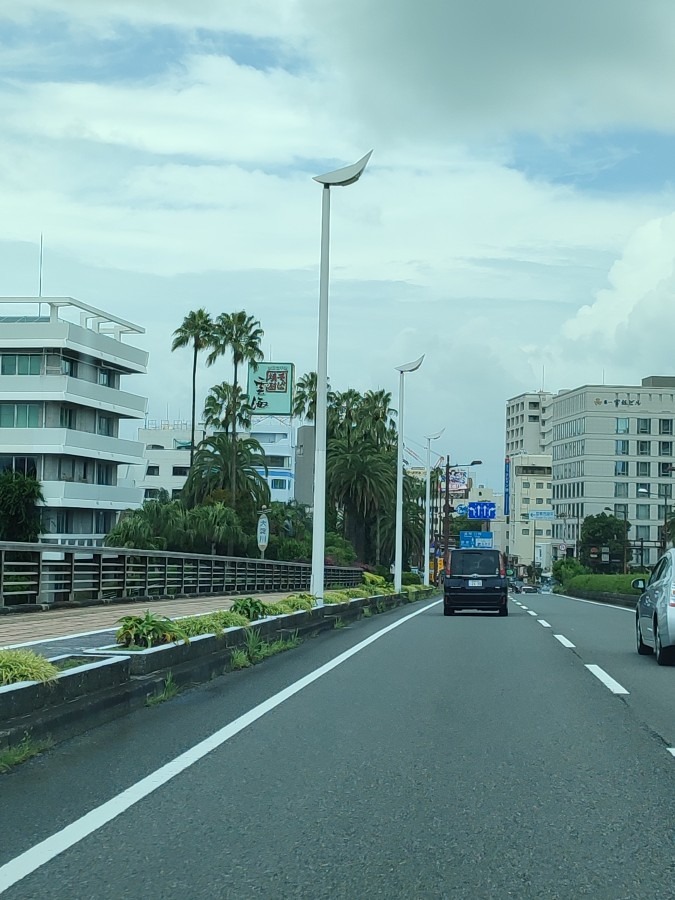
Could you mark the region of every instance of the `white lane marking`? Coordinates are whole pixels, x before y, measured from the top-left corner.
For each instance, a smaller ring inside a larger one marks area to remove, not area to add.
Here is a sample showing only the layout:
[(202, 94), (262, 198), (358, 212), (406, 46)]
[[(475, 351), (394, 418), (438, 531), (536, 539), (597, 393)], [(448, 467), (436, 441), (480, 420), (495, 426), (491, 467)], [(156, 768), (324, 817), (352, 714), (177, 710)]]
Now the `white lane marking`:
[(531, 610), (528, 610), (528, 614), (532, 616), (536, 616), (538, 615), (535, 611)]
[(528, 609), (529, 608), (522, 604), (520, 604), (522, 609), (527, 611)]
[(564, 647), (569, 648), (575, 648), (575, 645), (570, 641), (562, 634), (554, 634), (554, 636)]
[[(626, 611), (635, 614), (635, 608), (619, 606), (602, 602), (579, 598), (572, 597), (567, 595), (557, 594), (556, 596), (563, 597), (563, 598), (577, 602), (615, 609)], [(638, 597), (636, 594), (636, 605)]]
[(600, 667), (593, 664), (587, 664), (584, 666), (609, 689), (613, 693), (619, 695), (628, 695), (630, 691), (628, 691)]
[(667, 748), (669, 753), (675, 757), (675, 748), (671, 747), (672, 748)]
[(443, 602), (439, 599), (385, 627), (261, 703), (125, 790), (0, 867), (0, 894), (48, 862), (102, 827), (117, 817), (265, 715), (373, 643), (410, 620)]
[(48, 638), (43, 638), (25, 642), (0, 646), (0, 649), (11, 649), (32, 646), (66, 640), (75, 639), (88, 636), (113, 632), (117, 631), (117, 626), (104, 629), (96, 630)]
[(539, 624), (546, 628), (551, 628), (551, 626), (546, 620), (542, 619), (538, 619)]

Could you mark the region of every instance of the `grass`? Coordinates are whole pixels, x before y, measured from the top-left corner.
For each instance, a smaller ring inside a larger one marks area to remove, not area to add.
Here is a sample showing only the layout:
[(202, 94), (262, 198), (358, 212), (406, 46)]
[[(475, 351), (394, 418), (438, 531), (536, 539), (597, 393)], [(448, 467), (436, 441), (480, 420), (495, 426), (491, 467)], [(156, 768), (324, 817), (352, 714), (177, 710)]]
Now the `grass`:
[(341, 629), (347, 627), (347, 623), (342, 619), (337, 617), (334, 621), (333, 626), (334, 629)]
[(162, 691), (150, 697), (146, 701), (146, 705), (152, 707), (171, 699), (179, 693), (180, 688), (175, 682), (171, 671), (169, 671), (164, 682), (164, 687)]
[(237, 648), (232, 650), (230, 658), (230, 663), (231, 669), (236, 670), (246, 668), (252, 666), (245, 649)]
[(364, 606), (362, 610), (362, 613), (363, 617), (371, 617), (373, 614), (372, 609), (368, 606)]
[(49, 739), (38, 741), (33, 741), (27, 734), (17, 746), (9, 748), (0, 752), (0, 773), (5, 774), (18, 765), (36, 756), (49, 749), (53, 746), (53, 741)]
[(89, 664), (96, 661), (95, 658), (73, 657), (68, 657), (66, 658), (52, 661), (58, 671), (64, 671), (84, 665)]
[(48, 682), (54, 679), (58, 674), (57, 668), (45, 658), (31, 651), (24, 649), (7, 649), (0, 651), (0, 685), (8, 685), (26, 681)]

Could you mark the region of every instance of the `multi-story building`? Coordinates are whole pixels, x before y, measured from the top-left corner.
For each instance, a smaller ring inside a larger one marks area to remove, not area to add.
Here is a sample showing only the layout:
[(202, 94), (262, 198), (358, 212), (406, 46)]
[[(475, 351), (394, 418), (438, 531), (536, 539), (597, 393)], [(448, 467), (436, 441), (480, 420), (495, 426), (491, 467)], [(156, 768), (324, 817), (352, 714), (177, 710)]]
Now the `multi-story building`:
[(528, 565), (534, 563), (544, 571), (549, 571), (552, 563), (553, 520), (539, 517), (554, 514), (552, 504), (552, 464), (550, 454), (519, 452), (509, 458), (507, 465), (509, 474), (505, 497), (505, 509), (506, 517), (504, 549), (512, 565), (518, 568), (521, 574)]
[[(173, 498), (177, 498), (187, 479), (190, 463), (191, 429), (187, 422), (163, 420), (147, 422), (145, 427), (139, 429), (138, 438), (145, 446), (145, 464), (136, 469), (134, 476), (138, 487), (142, 490), (144, 499), (156, 498), (162, 488)], [(265, 452), (268, 471), (266, 476), (272, 501), (287, 502), (293, 499), (294, 481), (292, 434), (290, 424), (280, 418), (270, 417), (254, 417), (250, 436), (258, 440)], [(197, 444), (212, 432), (199, 425), (194, 439)], [(245, 437), (250, 433), (242, 432), (239, 437)], [(260, 473), (265, 474), (261, 468)]]
[(587, 385), (558, 393), (547, 404), (550, 416), (547, 422), (547, 443), (553, 458), (553, 503), (556, 513), (553, 542), (561, 556), (577, 543), (581, 524), (586, 516), (609, 512), (630, 522), (629, 538), (633, 545), (633, 559), (636, 563), (653, 564), (658, 556), (664, 518), (672, 509), (675, 436), (675, 377), (652, 376), (643, 379), (640, 386)]
[(548, 392), (540, 391), (521, 394), (508, 400), (506, 406), (506, 421), (505, 448), (507, 457), (522, 452), (534, 454), (545, 452), (545, 432), (547, 407), (552, 394)]
[(139, 506), (143, 494), (135, 487), (118, 484), (118, 471), (126, 475), (126, 468), (142, 461), (142, 445), (120, 437), (120, 421), (145, 417), (146, 398), (121, 390), (123, 376), (146, 371), (148, 353), (121, 340), (124, 334), (143, 334), (145, 329), (71, 298), (0, 297), (7, 314), (0, 316), (0, 468), (34, 475), (40, 480), (44, 497), (42, 541), (87, 546), (100, 545), (122, 510)]

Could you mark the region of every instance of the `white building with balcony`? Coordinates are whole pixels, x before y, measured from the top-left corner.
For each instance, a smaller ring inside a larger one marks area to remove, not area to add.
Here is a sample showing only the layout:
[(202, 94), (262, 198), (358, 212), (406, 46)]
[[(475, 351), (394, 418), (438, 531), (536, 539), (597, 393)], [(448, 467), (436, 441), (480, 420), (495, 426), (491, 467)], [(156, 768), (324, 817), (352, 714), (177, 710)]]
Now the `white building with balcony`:
[(122, 510), (140, 505), (142, 493), (134, 487), (118, 485), (118, 467), (123, 471), (142, 460), (142, 445), (119, 437), (120, 421), (145, 417), (146, 398), (121, 390), (122, 377), (146, 371), (148, 353), (123, 341), (123, 335), (145, 333), (143, 328), (71, 298), (0, 297), (0, 468), (34, 475), (41, 483), (45, 502), (42, 512), (42, 541), (85, 546), (99, 546)]

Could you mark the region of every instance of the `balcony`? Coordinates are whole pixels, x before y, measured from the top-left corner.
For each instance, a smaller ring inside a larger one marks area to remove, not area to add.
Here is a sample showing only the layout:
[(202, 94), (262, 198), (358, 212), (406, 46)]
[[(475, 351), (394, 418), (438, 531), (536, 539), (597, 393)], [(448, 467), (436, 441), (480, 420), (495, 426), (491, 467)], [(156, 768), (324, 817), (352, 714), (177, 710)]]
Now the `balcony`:
[(111, 412), (126, 418), (144, 418), (148, 401), (144, 397), (84, 380), (63, 375), (19, 375), (19, 376), (0, 376), (0, 401), (9, 402), (50, 401), (61, 401)]
[(3, 454), (21, 455), (32, 454), (76, 455), (92, 459), (104, 459), (111, 462), (137, 465), (146, 463), (143, 456), (144, 445), (138, 442), (81, 431), (59, 428), (2, 428), (0, 432), (0, 449)]
[(42, 482), (42, 489), (46, 507), (65, 507), (120, 510), (140, 506), (143, 500), (143, 490), (139, 488), (115, 485), (102, 485), (85, 482), (60, 480)]

